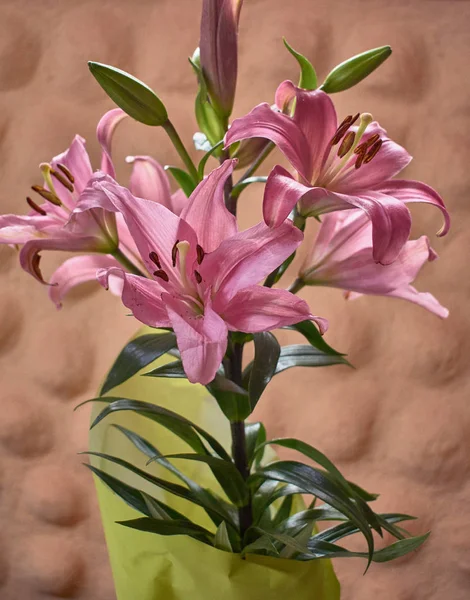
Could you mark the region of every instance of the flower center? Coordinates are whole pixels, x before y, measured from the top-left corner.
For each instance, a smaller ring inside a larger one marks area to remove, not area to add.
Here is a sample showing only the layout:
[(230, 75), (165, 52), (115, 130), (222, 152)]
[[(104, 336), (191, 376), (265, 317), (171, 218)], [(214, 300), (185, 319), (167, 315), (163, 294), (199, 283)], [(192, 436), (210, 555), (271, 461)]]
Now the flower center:
[[(356, 170), (371, 162), (381, 148), (383, 141), (377, 133), (362, 141), (363, 136), (368, 126), (373, 120), (372, 114), (367, 113), (357, 114), (355, 116), (349, 115), (339, 126), (329, 144), (323, 160), (320, 172), (313, 183), (320, 187), (330, 188), (352, 170)], [(356, 131), (350, 129), (359, 118), (359, 124)]]
[[(47, 188), (39, 185), (33, 185), (31, 189), (42, 198), (56, 206), (65, 208), (56, 191), (54, 185), (54, 179), (58, 181), (67, 189), (72, 193), (74, 190), (74, 177), (67, 167), (61, 163), (57, 164), (57, 169), (55, 169), (48, 163), (41, 163), (40, 168)], [(25, 198), (29, 206), (39, 214), (44, 216), (48, 213), (41, 207), (29, 197)]]

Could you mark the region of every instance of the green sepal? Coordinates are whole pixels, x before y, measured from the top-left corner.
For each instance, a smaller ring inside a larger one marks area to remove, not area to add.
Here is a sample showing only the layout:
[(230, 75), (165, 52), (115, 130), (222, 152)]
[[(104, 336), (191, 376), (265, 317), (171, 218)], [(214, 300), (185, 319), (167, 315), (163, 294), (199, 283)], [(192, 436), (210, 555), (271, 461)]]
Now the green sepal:
[(385, 46), (372, 49), (348, 59), (337, 66), (329, 73), (320, 89), (329, 94), (344, 91), (354, 86), (368, 76), (375, 70), (391, 55), (392, 51), (391, 46)]
[(162, 126), (168, 119), (167, 110), (162, 102), (150, 87), (138, 79), (126, 72), (114, 67), (100, 63), (89, 61), (88, 65), (91, 72), (97, 81), (110, 98), (123, 110), (135, 120), (150, 126)]

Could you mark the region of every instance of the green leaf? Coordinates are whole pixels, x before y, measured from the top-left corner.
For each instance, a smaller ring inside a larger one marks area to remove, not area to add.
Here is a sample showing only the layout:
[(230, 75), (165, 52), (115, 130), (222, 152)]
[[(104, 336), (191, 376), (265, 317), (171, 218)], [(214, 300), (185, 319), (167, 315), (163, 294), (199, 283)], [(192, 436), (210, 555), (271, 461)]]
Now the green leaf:
[(250, 467), (253, 463), (257, 464), (263, 459), (263, 452), (255, 454), (255, 448), (266, 442), (266, 430), (264, 426), (261, 422), (257, 422), (253, 423), (245, 423), (245, 431), (247, 454), (248, 463)]
[[(227, 461), (210, 455), (206, 455), (182, 453), (165, 455), (163, 459), (182, 459), (196, 461), (205, 463), (210, 467), (220, 484), (222, 488), (232, 502), (237, 506), (241, 507), (247, 504), (249, 497), (248, 488), (240, 473), (232, 461)], [(150, 460), (160, 461), (160, 457), (156, 457)]]
[(216, 400), (220, 408), (229, 421), (244, 421), (249, 415), (251, 411), (249, 396), (247, 391), (232, 381), (217, 373), (216, 376), (212, 382), (206, 386), (208, 390)]
[(143, 376), (153, 377), (176, 378), (186, 378), (186, 374), (183, 367), (181, 360), (177, 360), (166, 364), (159, 367), (151, 371), (144, 373)]
[(285, 547), (289, 548), (295, 552), (293, 553), (303, 553), (307, 552), (307, 545), (300, 542), (293, 537), (288, 535), (276, 532), (264, 530), (258, 527), (254, 528), (263, 535), (271, 538), (275, 541), (282, 543)]
[(277, 528), (278, 525), (289, 517), (291, 513), (293, 502), (293, 495), (285, 496), (281, 504), (272, 521), (272, 525)]
[(136, 120), (147, 125), (154, 126), (162, 126), (168, 119), (168, 115), (165, 107), (153, 90), (141, 81), (126, 72), (114, 67), (96, 62), (90, 61), (88, 65), (91, 72), (97, 81), (110, 98), (123, 110), (130, 116)]
[[(120, 458), (103, 453), (90, 451), (81, 454), (85, 454), (98, 457), (118, 465), (139, 476), (143, 479), (165, 491), (171, 493), (203, 508), (216, 525), (219, 525), (222, 520), (230, 521), (231, 517), (224, 509), (224, 505), (214, 501), (207, 502), (207, 496), (202, 496), (185, 487), (153, 475), (143, 470)], [(142, 498), (142, 502), (146, 508), (145, 514), (148, 514), (148, 509)]]
[(152, 512), (148, 504), (150, 498), (152, 503), (158, 506), (166, 512), (173, 518), (185, 518), (181, 514), (164, 503), (145, 493), (125, 483), (92, 465), (84, 463), (83, 464), (88, 468), (106, 485), (127, 504), (132, 508), (150, 517), (152, 516)]
[(248, 483), (255, 482), (258, 478), (276, 480), (299, 487), (304, 493), (312, 494), (338, 510), (355, 523), (363, 534), (367, 542), (369, 550), (369, 565), (374, 548), (374, 540), (367, 521), (342, 487), (338, 485), (334, 479), (330, 479), (326, 473), (307, 465), (293, 461), (278, 461), (260, 469), (250, 476)]
[(238, 198), (245, 188), (254, 183), (266, 183), (268, 178), (265, 176), (252, 176), (254, 177), (249, 177), (238, 183), (234, 186), (231, 194), (233, 198)]
[(255, 408), (263, 392), (275, 373), (281, 351), (280, 346), (275, 336), (271, 332), (254, 333), (254, 338), (255, 354), (254, 359), (246, 369), (243, 376), (244, 380), (248, 380), (248, 390), (252, 411)]
[(123, 525), (140, 531), (153, 533), (166, 536), (179, 535), (186, 535), (207, 543), (212, 543), (214, 536), (209, 531), (202, 527), (193, 523), (186, 519), (182, 519), (170, 521), (148, 518), (142, 518), (123, 521), (117, 521), (117, 524)]
[[(356, 525), (348, 521), (327, 529), (315, 535), (315, 539), (323, 540), (329, 542), (335, 542), (345, 537), (358, 533), (359, 531)], [(377, 516), (384, 529), (389, 529), (389, 526), (395, 523), (414, 519), (415, 518), (408, 515), (404, 515), (399, 513), (390, 513), (378, 515)], [(397, 537), (394, 532), (390, 532), (398, 538), (404, 538), (401, 533)]]
[(261, 553), (266, 554), (273, 556), (279, 556), (279, 552), (270, 537), (265, 535), (258, 538), (258, 539), (244, 547), (242, 550), (241, 555), (243, 558), (246, 554)]
[(317, 77), (315, 69), (307, 58), (293, 49), (288, 43), (284, 37), (283, 39), (284, 45), (291, 54), (297, 61), (300, 67), (301, 71), (300, 79), (299, 83), (299, 87), (308, 90), (315, 90), (317, 87)]
[(255, 523), (259, 522), (272, 504), (281, 497), (292, 495), (299, 495), (304, 493), (302, 489), (294, 485), (287, 485), (281, 486), (278, 481), (271, 481), (267, 480), (263, 484), (256, 492), (253, 497), (253, 505), (254, 519)]
[(329, 94), (346, 90), (352, 87), (361, 81), (369, 75), (376, 69), (391, 55), (392, 51), (391, 46), (384, 46), (378, 48), (372, 49), (351, 58), (338, 65), (329, 73), (320, 89)]
[[(162, 407), (146, 402), (121, 398), (122, 399), (115, 399), (98, 414), (90, 427), (93, 428), (106, 417), (111, 414), (116, 412), (128, 410), (135, 412), (160, 424), (171, 431), (186, 442), (195, 452), (203, 454), (208, 454), (207, 450), (199, 437), (200, 436), (205, 439), (216, 453), (225, 460), (231, 460), (230, 456), (219, 442), (204, 430), (197, 425), (186, 419), (180, 415)], [(102, 401), (107, 399), (99, 398), (96, 401)]]
[(179, 186), (183, 191), (188, 198), (194, 190), (196, 186), (196, 184), (191, 176), (184, 170), (174, 166), (168, 165), (164, 167), (166, 171), (170, 172), (173, 177)]
[(215, 547), (221, 550), (228, 552), (233, 552), (232, 545), (231, 545), (227, 529), (226, 523), (222, 522), (217, 529), (216, 533), (214, 537), (214, 541), (213, 543)]
[(200, 182), (204, 179), (204, 173), (206, 164), (210, 157), (214, 155), (218, 155), (218, 151), (220, 150), (224, 143), (223, 138), (221, 140), (208, 149), (206, 153), (199, 163), (198, 168), (198, 173)]
[(303, 335), (311, 345), (326, 354), (334, 356), (346, 356), (342, 353), (340, 353), (327, 344), (317, 328), (312, 321), (307, 320), (285, 328), (288, 329), (297, 331)]
[(329, 355), (309, 345), (291, 345), (282, 347), (275, 374), (280, 373), (292, 367), (321, 367), (347, 363), (346, 359), (339, 355)]
[(160, 333), (158, 334), (147, 334), (137, 338), (128, 343), (123, 349), (112, 366), (102, 387), (100, 392), (100, 396), (126, 381), (143, 368), (176, 346), (176, 336), (172, 333)]

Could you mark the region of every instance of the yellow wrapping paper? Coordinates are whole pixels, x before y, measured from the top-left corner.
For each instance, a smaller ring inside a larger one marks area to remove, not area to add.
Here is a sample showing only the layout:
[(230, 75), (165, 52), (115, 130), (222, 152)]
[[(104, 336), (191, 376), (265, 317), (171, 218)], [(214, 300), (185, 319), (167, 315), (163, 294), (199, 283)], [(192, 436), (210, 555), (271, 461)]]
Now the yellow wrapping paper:
[[(118, 600), (295, 600), (340, 600), (340, 587), (329, 560), (321, 560), (305, 563), (278, 558), (249, 555), (244, 560), (238, 555), (222, 551), (185, 536), (168, 537), (134, 530), (120, 525), (115, 522), (142, 516), (127, 505), (95, 477), (102, 519)], [(230, 447), (230, 433), (227, 421), (203, 386), (193, 385), (186, 380), (148, 378), (138, 375), (111, 391), (109, 395), (125, 397), (154, 403), (177, 412), (204, 428), (228, 448)], [(163, 427), (130, 411), (123, 411), (107, 418), (90, 432), (90, 450), (118, 456), (144, 469), (147, 459), (111, 423), (120, 424), (146, 438), (162, 452), (166, 454), (188, 451), (186, 445)], [(93, 465), (150, 494), (183, 513), (191, 520), (211, 530), (215, 528), (203, 510), (197, 506), (158, 489), (123, 468), (96, 457), (91, 460)], [(178, 461), (178, 468), (202, 485), (221, 493), (207, 466), (193, 461)], [(153, 474), (176, 482), (171, 473), (155, 463), (148, 467)], [(175, 359), (165, 357), (155, 362), (153, 367)], [(93, 410), (93, 418), (105, 405), (97, 403)]]

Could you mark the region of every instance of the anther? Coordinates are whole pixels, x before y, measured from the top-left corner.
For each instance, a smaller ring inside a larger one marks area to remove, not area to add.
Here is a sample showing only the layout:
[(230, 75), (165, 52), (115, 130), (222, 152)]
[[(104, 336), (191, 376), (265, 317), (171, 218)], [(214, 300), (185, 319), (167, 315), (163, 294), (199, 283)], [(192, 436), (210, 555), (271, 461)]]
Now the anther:
[(197, 263), (200, 265), (204, 259), (205, 253), (202, 247), (198, 243), (196, 247), (197, 257)]
[(70, 182), (71, 183), (73, 184), (75, 182), (75, 178), (74, 177), (70, 171), (65, 165), (61, 163), (57, 163), (57, 168), (61, 170), (65, 175)]
[(169, 277), (167, 273), (164, 270), (160, 269), (153, 273), (154, 276), (160, 278), (166, 282), (170, 281), (169, 280)]
[(340, 158), (343, 158), (349, 151), (353, 145), (355, 138), (355, 133), (351, 131), (346, 134), (346, 135), (342, 141), (337, 153)]
[(364, 150), (359, 154), (358, 155), (355, 164), (355, 168), (358, 169), (361, 167), (364, 161), (366, 154), (365, 150)]
[(26, 201), (31, 208), (39, 214), (43, 216), (45, 216), (47, 215), (46, 211), (45, 211), (39, 206), (29, 197), (28, 198), (27, 196)]
[(73, 192), (74, 191), (74, 187), (71, 182), (58, 172), (56, 170), (52, 169), (51, 169), (50, 174), (56, 179), (65, 187), (71, 192)]
[(376, 141), (380, 139), (380, 134), (377, 133), (372, 136), (365, 142), (369, 147), (373, 145)]
[(198, 271), (196, 270), (194, 270), (194, 275), (197, 282), (199, 285), (202, 281), (202, 277)]
[(173, 267), (176, 267), (176, 262), (178, 254), (178, 248), (179, 240), (177, 240), (174, 245), (172, 249), (172, 263)]
[(376, 156), (380, 149), (383, 143), (384, 142), (380, 139), (379, 139), (370, 147), (364, 159), (364, 163), (368, 163), (372, 161), (372, 159)]
[(160, 271), (162, 268), (161, 263), (160, 263), (158, 255), (156, 252), (153, 251), (149, 253), (149, 257), (150, 259), (158, 268)]
[(49, 191), (44, 188), (44, 187), (36, 185), (33, 185), (31, 189), (37, 193), (46, 200), (57, 206), (61, 206), (62, 204), (60, 200), (56, 195)]

